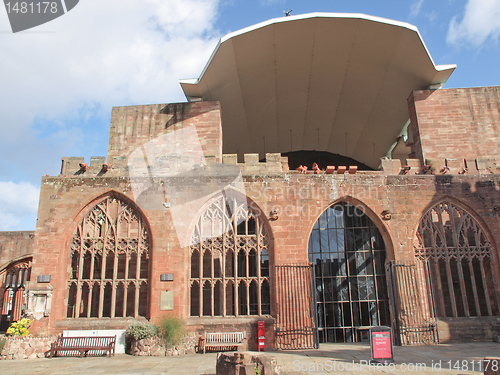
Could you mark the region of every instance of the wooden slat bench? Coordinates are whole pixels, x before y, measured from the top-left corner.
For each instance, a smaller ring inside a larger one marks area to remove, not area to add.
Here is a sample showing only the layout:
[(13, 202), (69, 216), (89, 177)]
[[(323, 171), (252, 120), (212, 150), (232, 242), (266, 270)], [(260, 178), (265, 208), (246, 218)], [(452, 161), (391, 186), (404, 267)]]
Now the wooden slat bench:
[(246, 336), (246, 332), (240, 332), (218, 333), (210, 333), (206, 332), (204, 338), (200, 337), (198, 349), (204, 353), (209, 348), (214, 348), (221, 351), (225, 349), (229, 350), (236, 347), (237, 348), (245, 345)]
[(110, 357), (115, 354), (115, 350), (116, 336), (100, 336), (78, 337), (67, 337), (59, 336), (55, 342), (51, 344), (50, 354), (49, 357), (55, 356), (58, 352), (71, 351), (80, 352), (80, 357), (87, 356), (88, 352), (92, 350), (107, 351)]

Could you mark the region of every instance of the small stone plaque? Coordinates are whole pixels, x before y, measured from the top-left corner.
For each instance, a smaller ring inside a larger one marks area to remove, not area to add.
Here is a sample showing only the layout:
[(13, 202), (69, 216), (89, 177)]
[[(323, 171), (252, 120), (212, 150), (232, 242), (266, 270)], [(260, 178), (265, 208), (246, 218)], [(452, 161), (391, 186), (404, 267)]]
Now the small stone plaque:
[(162, 311), (173, 310), (174, 306), (174, 292), (172, 291), (163, 291), (161, 292), (160, 301), (160, 310)]
[(51, 275), (38, 275), (37, 278), (37, 282), (40, 283), (50, 283), (51, 279)]
[(160, 279), (162, 281), (173, 281), (174, 279), (174, 274), (161, 274)]

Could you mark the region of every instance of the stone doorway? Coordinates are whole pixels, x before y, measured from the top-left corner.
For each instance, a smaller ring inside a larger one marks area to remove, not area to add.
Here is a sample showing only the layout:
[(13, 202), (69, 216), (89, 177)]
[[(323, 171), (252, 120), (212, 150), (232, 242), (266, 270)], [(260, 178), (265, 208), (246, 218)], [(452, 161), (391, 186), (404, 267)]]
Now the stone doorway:
[(384, 241), (378, 229), (370, 218), (366, 215), (362, 206), (354, 206), (344, 201), (328, 207), (314, 225), (309, 241), (309, 261), (313, 263), (315, 270), (315, 292), (319, 337), (319, 342), (360, 342), (368, 340), (368, 334), (370, 326), (390, 325), (389, 301), (384, 266), (386, 254)]

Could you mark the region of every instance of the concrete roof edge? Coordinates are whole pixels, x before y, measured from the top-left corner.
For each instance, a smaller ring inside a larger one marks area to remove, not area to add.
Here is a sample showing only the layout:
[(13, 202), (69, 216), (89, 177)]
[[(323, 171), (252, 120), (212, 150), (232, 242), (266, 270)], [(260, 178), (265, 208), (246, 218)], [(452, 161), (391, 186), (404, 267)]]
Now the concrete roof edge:
[(342, 18), (363, 19), (407, 28), (418, 32), (418, 30), (415, 26), (405, 22), (397, 21), (375, 16), (372, 16), (360, 13), (339, 13), (317, 12), (310, 13), (285, 17), (274, 18), (236, 31), (229, 33), (220, 39), (219, 45), (224, 42), (239, 35), (245, 34), (245, 33), (256, 30), (260, 28), (274, 24), (299, 20), (315, 18)]
[(274, 18), (245, 28), (229, 33), (221, 38), (204, 67), (198, 78), (188, 79), (181, 79), (179, 82), (187, 98), (191, 96), (186, 90), (191, 85), (195, 86), (199, 84), (217, 52), (220, 48), (221, 44), (237, 36), (274, 24), (314, 18), (341, 18), (360, 19), (383, 23), (404, 28), (416, 32), (433, 66), (437, 73), (450, 70), (449, 74), (444, 81), (440, 80), (444, 84), (457, 66), (454, 64), (440, 65), (436, 65), (417, 27), (408, 23), (360, 13), (337, 13), (315, 12), (287, 17)]
[(455, 64), (445, 64), (441, 65), (435, 65), (436, 70), (439, 71), (452, 70), (456, 69), (457, 65)]

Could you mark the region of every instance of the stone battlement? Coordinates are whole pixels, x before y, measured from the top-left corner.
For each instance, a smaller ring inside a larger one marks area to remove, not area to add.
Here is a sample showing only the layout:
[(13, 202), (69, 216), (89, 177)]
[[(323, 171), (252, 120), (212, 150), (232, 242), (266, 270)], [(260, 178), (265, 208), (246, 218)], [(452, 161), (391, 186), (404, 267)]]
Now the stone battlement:
[[(119, 164), (113, 157), (113, 162), (108, 166), (105, 157), (91, 157), (90, 164), (85, 163), (84, 157), (63, 157), (62, 162), (61, 171), (58, 177), (65, 177), (78, 176), (82, 177), (121, 176), (127, 175), (132, 168), (127, 164), (128, 160), (124, 157)], [(227, 164), (238, 165), (244, 174), (259, 174), (285, 172), (289, 171), (287, 157), (282, 157), (280, 153), (268, 153), (266, 156), (266, 162), (259, 162), (259, 154), (244, 154), (245, 163), (237, 163), (237, 154), (223, 154), (223, 164)], [(176, 167), (180, 164), (185, 166), (186, 169), (200, 165), (186, 155), (170, 155), (170, 157), (165, 157), (160, 160), (155, 160), (153, 165), (148, 165), (148, 170), (154, 173), (155, 168), (161, 163), (160, 167), (169, 169)], [(204, 157), (206, 164), (210, 165), (217, 162), (217, 157), (214, 155), (208, 155)]]
[[(500, 162), (495, 159), (427, 159), (424, 165), (417, 159), (406, 159), (404, 165), (397, 159), (381, 158), (380, 172), (374, 171), (370, 173), (382, 173), (386, 175), (419, 175), (452, 174), (459, 175), (468, 174), (472, 175), (483, 174), (500, 174)], [(89, 164), (85, 163), (84, 157), (62, 157), (62, 163), (60, 177), (67, 177), (78, 176), (82, 177), (127, 176), (131, 170), (125, 157), (120, 164), (115, 162), (108, 166), (105, 157), (91, 157)], [(284, 157), (279, 153), (267, 153), (265, 162), (259, 162), (259, 154), (244, 154), (244, 163), (238, 163), (236, 154), (223, 154), (221, 163), (239, 166), (243, 174), (296, 173), (314, 174), (314, 170), (300, 171), (290, 171), (288, 163), (288, 157)], [(172, 156), (161, 160), (161, 167), (168, 170), (180, 163), (185, 165), (187, 170), (200, 165), (193, 162), (189, 163), (190, 157), (179, 155), (176, 157)], [(366, 173), (366, 171), (357, 171), (357, 166), (328, 166), (326, 170), (318, 170), (316, 174), (347, 174)], [(217, 163), (217, 157), (209, 155), (204, 157), (206, 164)], [(157, 165), (148, 166), (148, 172), (154, 174)]]
[(482, 174), (500, 174), (500, 163), (495, 159), (426, 159), (424, 165), (417, 159), (406, 159), (406, 164), (402, 165), (400, 159), (381, 158), (381, 170), (388, 175), (400, 175), (447, 174), (460, 174), (458, 175), (469, 174), (473, 175)]
[(93, 177), (106, 175), (109, 171), (109, 167), (106, 161), (106, 157), (91, 157), (90, 164), (85, 163), (84, 157), (63, 157), (62, 160), (61, 171), (59, 176), (62, 177), (82, 175)]
[(243, 174), (261, 174), (270, 173), (289, 172), (288, 157), (284, 157), (279, 153), (266, 153), (266, 162), (259, 162), (259, 154), (244, 154), (244, 163), (237, 163), (237, 154), (223, 154), (223, 164), (231, 164), (239, 166)]

